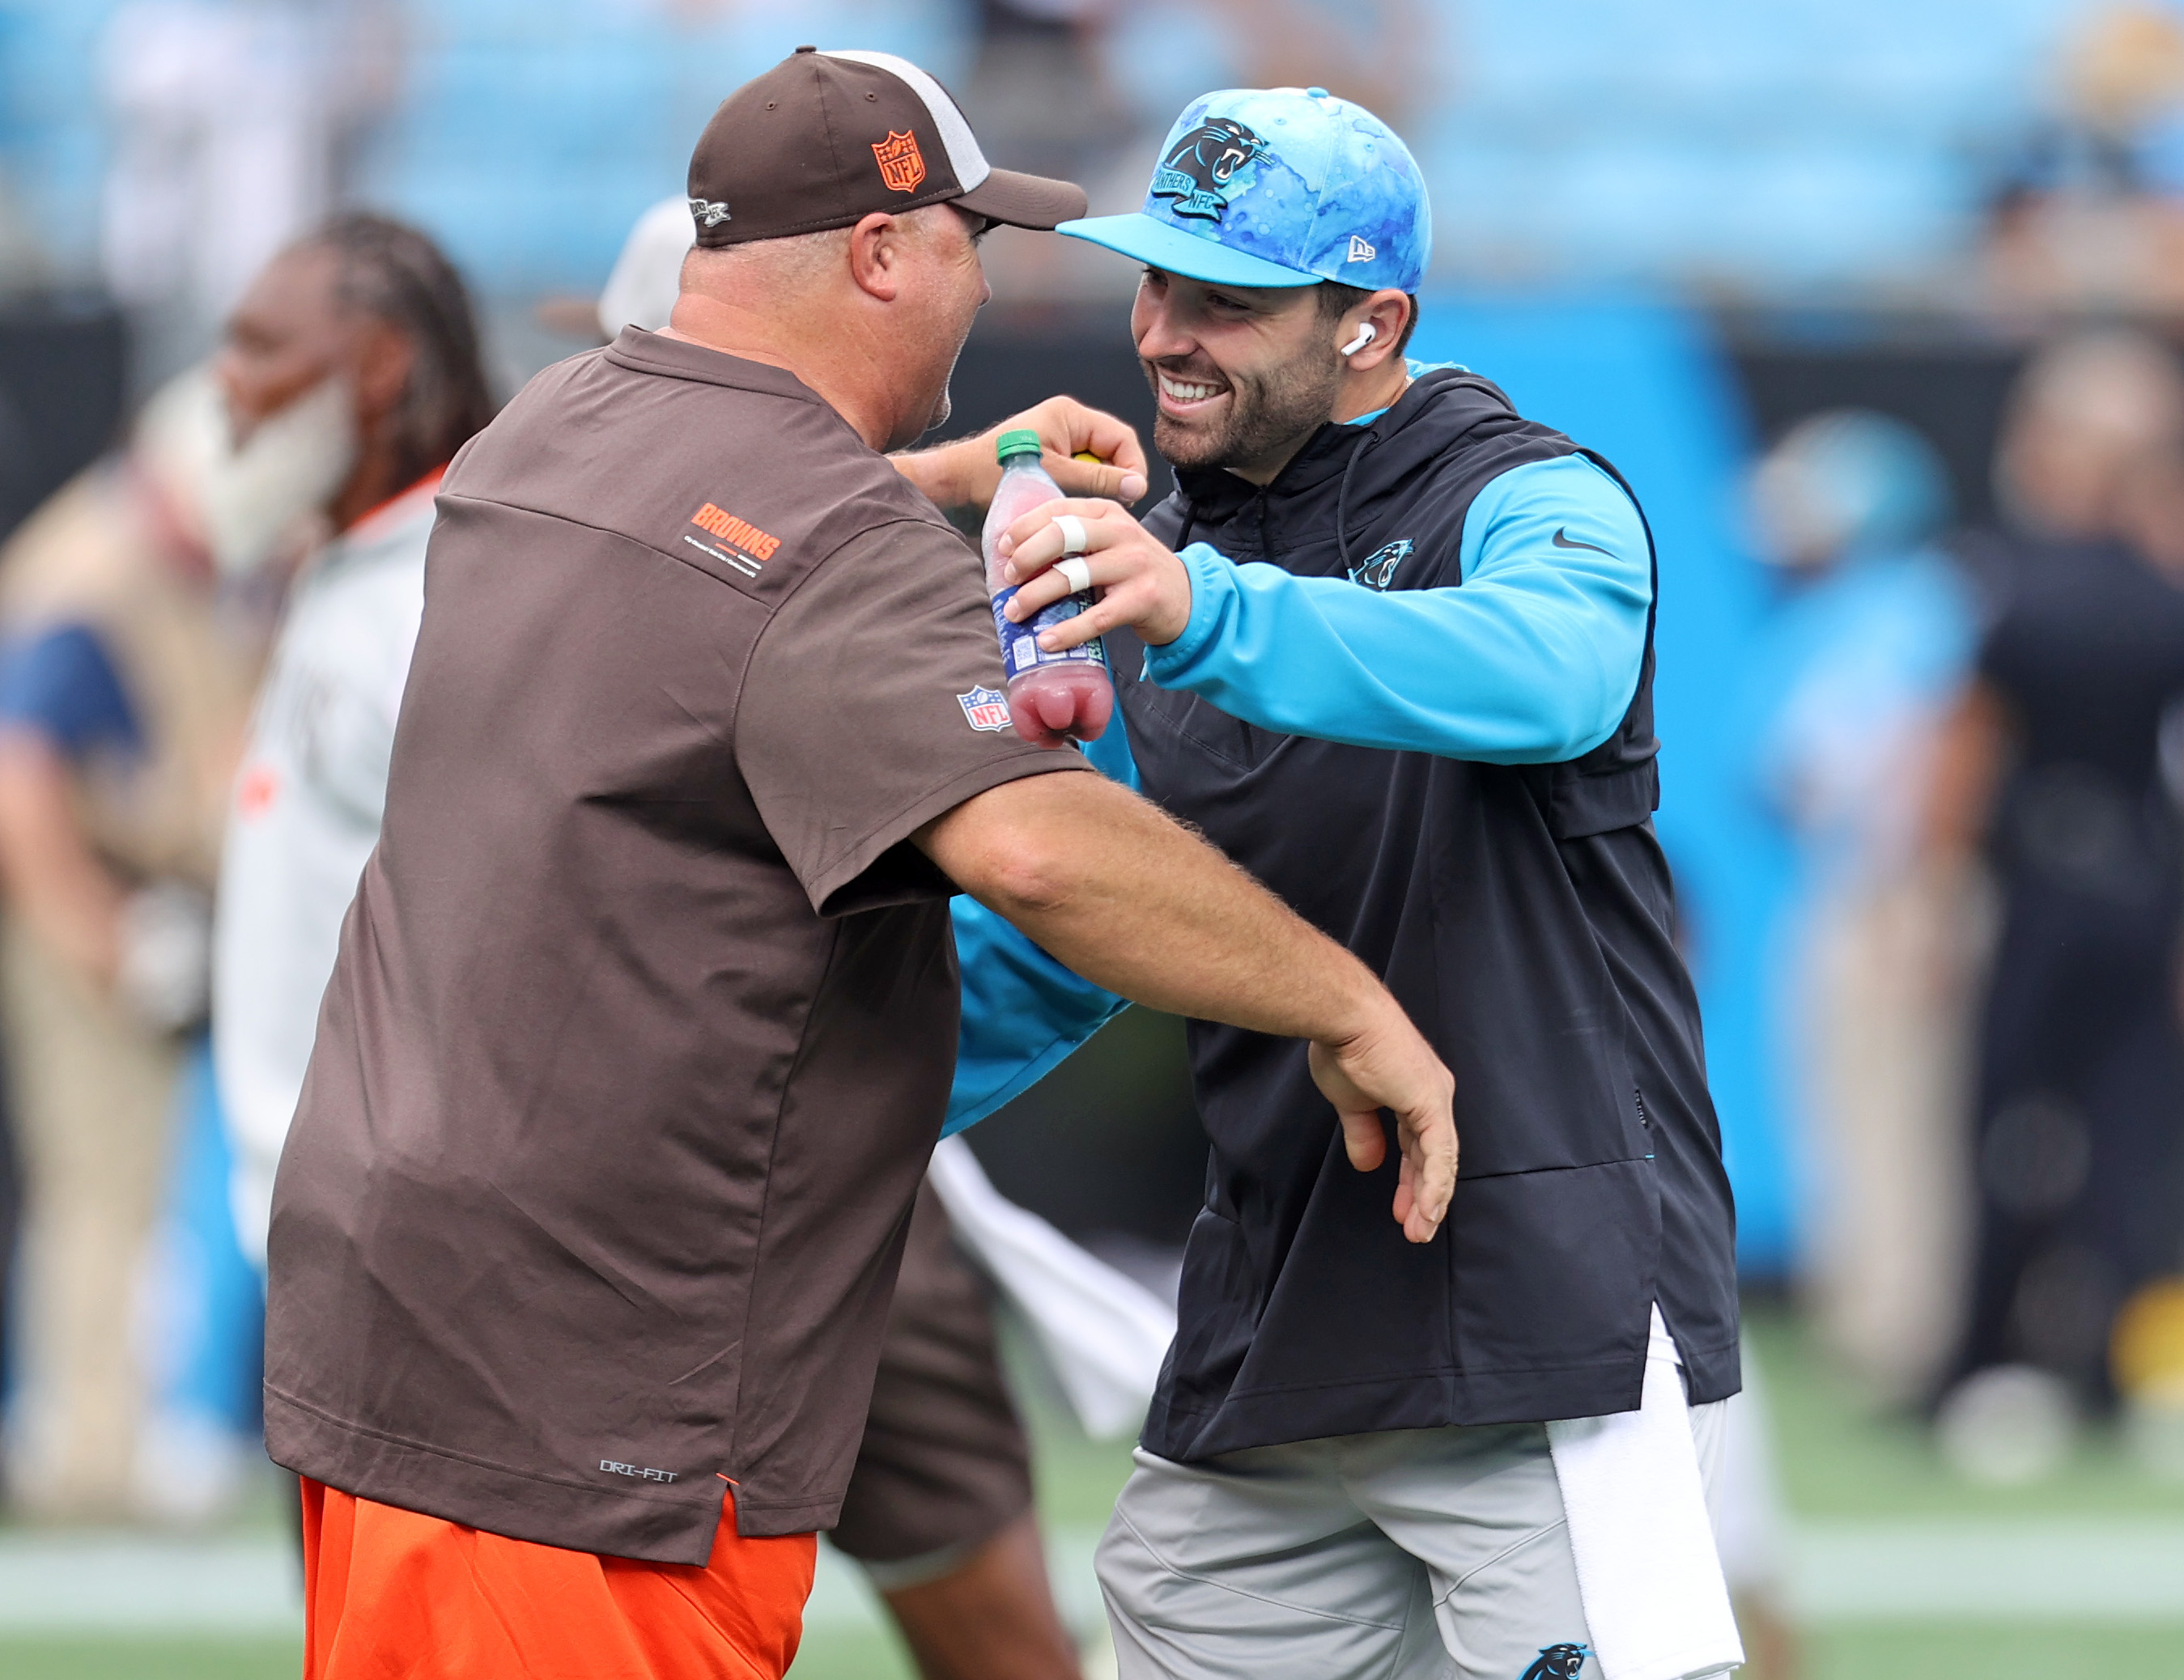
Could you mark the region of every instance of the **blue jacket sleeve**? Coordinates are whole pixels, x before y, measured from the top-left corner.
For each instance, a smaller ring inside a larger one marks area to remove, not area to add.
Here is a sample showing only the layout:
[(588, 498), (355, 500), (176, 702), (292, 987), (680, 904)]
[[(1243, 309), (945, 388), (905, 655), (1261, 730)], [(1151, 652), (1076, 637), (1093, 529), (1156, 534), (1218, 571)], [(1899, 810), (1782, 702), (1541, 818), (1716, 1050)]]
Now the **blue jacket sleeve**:
[(58, 754), (79, 764), (96, 749), (109, 747), (129, 754), (142, 750), (144, 743), (141, 724), (103, 637), (88, 624), (67, 622), (13, 645), (0, 654), (0, 721), (44, 735)]
[[(961, 1014), (957, 1063), (943, 1133), (951, 1136), (989, 1115), (1038, 1082), (1128, 1005), (1127, 1001), (1074, 974), (1000, 916), (964, 895), (950, 901), (961, 979)], [(1119, 706), (1100, 740), (1086, 746), (1085, 755), (1103, 774), (1135, 790), (1138, 776)]]
[(1194, 587), (1191, 618), (1176, 642), (1148, 650), (1146, 672), (1161, 687), (1193, 691), (1234, 716), (1270, 730), (1355, 744), (1502, 764), (1552, 763), (1583, 755), (1613, 733), (1636, 692), (1652, 595), (1651, 560), (1643, 521), (1628, 495), (1588, 459), (1576, 455), (1515, 467), (1490, 481), (1469, 507), (1459, 542), (1461, 586), (1379, 592), (1342, 578), (1296, 576), (1270, 563), (1234, 564), (1202, 542), (1182, 552)]

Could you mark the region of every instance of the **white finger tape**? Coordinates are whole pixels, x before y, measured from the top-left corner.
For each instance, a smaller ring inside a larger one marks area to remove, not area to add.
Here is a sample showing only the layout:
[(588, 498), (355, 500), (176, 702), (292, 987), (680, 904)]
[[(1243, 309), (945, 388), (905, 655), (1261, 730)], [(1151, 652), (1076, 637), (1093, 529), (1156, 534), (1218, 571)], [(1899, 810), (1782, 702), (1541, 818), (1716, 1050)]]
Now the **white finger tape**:
[(1082, 519), (1075, 515), (1065, 515), (1056, 517), (1054, 523), (1062, 534), (1064, 541), (1063, 554), (1067, 556), (1082, 555), (1089, 549), (1089, 537), (1086, 527)]
[(1072, 556), (1059, 562), (1056, 569), (1059, 574), (1068, 584), (1072, 593), (1084, 592), (1090, 588), (1092, 581), (1089, 563), (1083, 559)]

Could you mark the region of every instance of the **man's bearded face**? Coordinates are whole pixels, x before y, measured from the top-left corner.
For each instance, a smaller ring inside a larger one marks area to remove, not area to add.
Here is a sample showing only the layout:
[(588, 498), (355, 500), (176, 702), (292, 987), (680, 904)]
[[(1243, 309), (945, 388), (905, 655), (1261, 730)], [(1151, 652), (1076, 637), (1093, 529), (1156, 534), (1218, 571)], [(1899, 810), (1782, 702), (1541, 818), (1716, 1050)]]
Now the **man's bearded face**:
[(1153, 272), (1142, 283), (1133, 323), (1140, 357), (1157, 402), (1154, 442), (1160, 453), (1178, 468), (1228, 468), (1245, 471), (1284, 460), (1332, 414), (1344, 370), (1309, 287), (1293, 292), (1223, 290)]
[(1202, 353), (1175, 360), (1145, 364), (1160, 404), (1153, 437), (1158, 452), (1177, 468), (1250, 467), (1309, 435), (1328, 420), (1338, 388), (1341, 366), (1332, 353), (1315, 345), (1286, 363), (1261, 369), (1221, 369)]

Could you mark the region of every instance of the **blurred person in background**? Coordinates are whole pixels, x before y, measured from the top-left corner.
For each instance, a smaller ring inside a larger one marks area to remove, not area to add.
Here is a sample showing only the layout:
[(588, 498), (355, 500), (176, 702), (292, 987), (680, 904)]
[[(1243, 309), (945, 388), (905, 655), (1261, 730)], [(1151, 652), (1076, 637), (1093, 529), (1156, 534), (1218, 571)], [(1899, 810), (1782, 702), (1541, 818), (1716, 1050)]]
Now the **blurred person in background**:
[(1121, 116), (1093, 47), (1097, 32), (1108, 20), (1112, 0), (977, 0), (978, 44), (961, 102), (997, 153), (1009, 157), (1013, 167), (1071, 179), (1093, 170), (1113, 144)]
[(25, 1511), (55, 1519), (114, 1518), (134, 1512), (145, 1384), (133, 1348), (131, 1305), (163, 1186), (169, 1126), (187, 1036), (204, 1019), (209, 921), (223, 809), (270, 627), (266, 592), (247, 585), (276, 556), (282, 529), (255, 517), (248, 461), (229, 450), (211, 382), (199, 371), (175, 381), (148, 407), (123, 454), (92, 466), (56, 495), (0, 553), (0, 887), (8, 911), (0, 944), (8, 1065), (25, 1183), (20, 1367), (9, 1442), (13, 1496)]
[[(2184, 1239), (2171, 1241), (2167, 1270), (2141, 1282), (2120, 1309), (2109, 1338), (2109, 1373), (2120, 1405), (2126, 1438), (2147, 1468), (2170, 1483), (2184, 1482)], [(2121, 499), (2120, 526), (2132, 546), (2164, 575), (2184, 587), (2184, 448), (2171, 448), (2151, 454), (2126, 478)], [(2164, 715), (2159, 744), (2162, 782), (2172, 801), (2184, 808), (2184, 711), (2172, 705)], [(2180, 1182), (2175, 1222), (2184, 1234), (2184, 1182)], [(2184, 1014), (2184, 984), (2179, 987), (2178, 1008)], [(2179, 1149), (2178, 1165), (2184, 1169), (2184, 1149)]]
[[(995, 155), (1011, 167), (1050, 176), (1095, 182), (1116, 171), (1137, 136), (1123, 101), (1124, 81), (1101, 47), (1117, 9), (1113, 0), (976, 0), (973, 56), (961, 83), (961, 104)], [(1087, 290), (1081, 269), (1056, 242), (999, 229), (983, 248), (987, 271), (997, 300), (1034, 308), (1102, 294), (1100, 286)], [(1120, 295), (1115, 279), (1108, 275), (1105, 293)]]
[(214, 1060), (235, 1151), (234, 1215), (246, 1252), (262, 1268), (274, 1171), (302, 1084), (342, 921), (378, 833), (395, 720), (422, 606), (425, 554), (439, 477), (454, 454), (493, 414), (471, 300), (457, 272), (426, 236), (381, 216), (351, 213), (327, 223), (273, 259), (237, 307), (214, 364), (236, 433), (244, 440), (290, 415), (316, 414), (332, 448), (318, 461), (303, 462), (276, 489), (292, 514), (318, 516), (334, 535), (299, 574), (254, 717), (229, 817), (216, 932)]
[(1889, 1402), (1910, 1402), (1931, 1385), (1958, 1318), (1964, 1224), (1959, 1100), (1966, 981), (1964, 876), (1935, 877), (1921, 832), (1939, 729), (1967, 674), (1977, 628), (1975, 597), (1953, 563), (1933, 544), (1950, 513), (1946, 470), (1930, 443), (1903, 422), (1867, 410), (1817, 414), (1791, 429), (1755, 470), (1751, 494), (1763, 554), (1778, 566), (1786, 593), (1750, 651), (1758, 789), (1792, 837), (1799, 876), (1778, 960), (1774, 1026), (1789, 1061), (1786, 1087), (1803, 1095), (1802, 1127), (1819, 1182), (1809, 1281), (1819, 1324), (1834, 1350)]
[(2176, 314), (2184, 310), (2184, 18), (2170, 3), (2137, 2), (2081, 8), (2056, 58), (2055, 114), (2031, 135), (1990, 209), (1984, 260), (1990, 301), (2004, 310), (2040, 316), (2068, 310), (2112, 309)]
[(1943, 1447), (1969, 1472), (2001, 1480), (2039, 1474), (2060, 1461), (2079, 1412), (2113, 1399), (2107, 1357), (2111, 1322), (2131, 1292), (2179, 1265), (2179, 1094), (2184, 1082), (2176, 981), (2184, 873), (2176, 796), (2163, 777), (2161, 741), (2184, 713), (2184, 573), (2175, 570), (2176, 538), (2148, 543), (2146, 486), (2184, 449), (2184, 379), (2165, 346), (2137, 334), (2103, 331), (2062, 339), (2032, 359), (2014, 392), (1997, 464), (1997, 487), (2016, 530), (1975, 552), (1996, 601), (1970, 687), (1953, 715), (1936, 778), (1931, 837), (1945, 854), (1982, 853), (1997, 889), (2000, 926), (1980, 1027), (1974, 1148), (1980, 1211), (1970, 1314), (1937, 1415)]
[(102, 82), (114, 123), (101, 226), (101, 264), (111, 293), (136, 315), (139, 359), (172, 367), (176, 353), (191, 353), (273, 254), (345, 197), (361, 138), (395, 95), (401, 48), (395, 7), (387, 0), (131, 0), (114, 11), (101, 35)]

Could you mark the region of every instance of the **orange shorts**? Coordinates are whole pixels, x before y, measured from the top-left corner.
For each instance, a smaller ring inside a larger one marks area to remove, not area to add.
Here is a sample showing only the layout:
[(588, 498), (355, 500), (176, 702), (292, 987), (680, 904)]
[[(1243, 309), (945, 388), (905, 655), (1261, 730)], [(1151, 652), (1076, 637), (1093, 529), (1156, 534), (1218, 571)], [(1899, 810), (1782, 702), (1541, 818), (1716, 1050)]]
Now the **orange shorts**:
[(350, 1495), (304, 1478), (302, 1486), (307, 1627), (304, 1680), (780, 1680), (795, 1656), (816, 1561), (815, 1535), (743, 1539), (736, 1533), (731, 1495), (706, 1566), (647, 1563), (515, 1540)]

